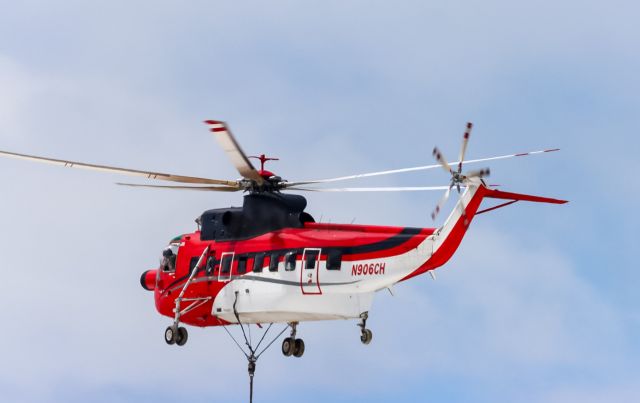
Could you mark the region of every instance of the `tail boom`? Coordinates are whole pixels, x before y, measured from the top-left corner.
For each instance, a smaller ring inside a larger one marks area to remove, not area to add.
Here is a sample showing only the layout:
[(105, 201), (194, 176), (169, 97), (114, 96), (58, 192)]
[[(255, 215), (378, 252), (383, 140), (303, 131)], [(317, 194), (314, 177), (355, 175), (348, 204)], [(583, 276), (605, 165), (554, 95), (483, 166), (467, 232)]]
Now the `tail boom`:
[[(481, 184), (469, 186), (443, 226), (434, 233), (429, 240), (433, 244), (432, 254), (426, 262), (401, 280), (403, 281), (437, 268), (448, 262), (459, 246), (473, 218), (478, 214), (490, 211), (520, 201), (557, 204), (564, 204), (569, 201), (532, 195), (507, 192), (487, 188), (482, 182)], [(478, 210), (484, 198), (500, 199), (509, 201), (498, 206), (479, 211)], [(465, 215), (459, 213), (463, 208)]]

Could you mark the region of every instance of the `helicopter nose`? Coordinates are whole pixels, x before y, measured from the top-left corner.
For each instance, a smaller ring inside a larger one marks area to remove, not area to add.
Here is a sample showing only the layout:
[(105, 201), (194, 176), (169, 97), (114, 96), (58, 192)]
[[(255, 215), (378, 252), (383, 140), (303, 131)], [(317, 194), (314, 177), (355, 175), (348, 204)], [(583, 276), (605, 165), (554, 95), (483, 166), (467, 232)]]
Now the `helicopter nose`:
[(148, 270), (142, 273), (141, 277), (140, 278), (141, 287), (148, 291), (152, 291), (154, 290), (156, 285), (157, 269), (152, 269), (154, 270)]

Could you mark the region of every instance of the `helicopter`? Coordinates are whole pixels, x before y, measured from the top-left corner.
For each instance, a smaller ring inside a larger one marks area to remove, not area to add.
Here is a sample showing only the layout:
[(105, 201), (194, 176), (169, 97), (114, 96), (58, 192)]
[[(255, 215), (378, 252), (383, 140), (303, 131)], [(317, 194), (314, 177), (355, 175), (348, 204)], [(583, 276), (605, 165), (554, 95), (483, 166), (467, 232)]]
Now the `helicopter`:
[[(88, 169), (130, 175), (177, 184), (117, 183), (127, 187), (216, 192), (244, 192), (242, 207), (218, 208), (205, 211), (196, 218), (197, 228), (194, 232), (174, 237), (162, 251), (160, 265), (141, 274), (140, 283), (145, 290), (153, 292), (157, 311), (173, 321), (163, 332), (166, 344), (182, 346), (188, 341), (188, 331), (183, 325), (206, 327), (240, 325), (248, 348), (249, 371), (252, 381), (261, 341), (254, 347), (247, 338), (243, 326), (270, 324), (284, 324), (289, 333), (281, 343), (283, 356), (303, 357), (306, 343), (298, 335), (299, 324), (309, 321), (354, 319), (358, 321), (360, 341), (366, 345), (372, 341), (373, 332), (366, 326), (375, 293), (396, 284), (433, 271), (447, 263), (456, 251), (475, 216), (522, 201), (557, 204), (565, 204), (566, 200), (502, 191), (484, 181), (491, 174), (488, 168), (463, 173), (464, 164), (521, 157), (558, 151), (551, 149), (464, 161), (473, 124), (467, 123), (458, 160), (450, 165), (437, 147), (432, 151), (437, 164), (360, 174), (326, 179), (290, 182), (264, 168), (266, 163), (278, 159), (263, 155), (247, 156), (224, 121), (206, 120), (206, 125), (241, 176), (237, 181), (186, 176), (92, 164), (0, 151), (0, 155), (74, 168)], [(441, 226), (433, 228), (321, 223), (306, 211), (307, 199), (291, 192), (358, 192), (445, 191), (430, 216), (434, 221), (452, 194), (456, 192), (458, 199), (448, 217)], [(449, 184), (442, 186), (396, 187), (360, 187), (326, 188), (327, 184), (349, 180), (441, 168), (449, 175)], [(501, 200), (500, 205), (479, 209), (485, 199)], [(257, 170), (249, 159), (257, 159), (261, 164)]]

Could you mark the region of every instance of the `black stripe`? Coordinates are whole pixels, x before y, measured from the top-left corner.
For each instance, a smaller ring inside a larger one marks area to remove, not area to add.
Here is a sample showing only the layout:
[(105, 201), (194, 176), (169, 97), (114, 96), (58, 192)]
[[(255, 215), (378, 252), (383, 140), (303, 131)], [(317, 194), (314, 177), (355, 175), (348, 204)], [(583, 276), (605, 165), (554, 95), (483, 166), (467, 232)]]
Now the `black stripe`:
[(338, 251), (343, 253), (343, 255), (350, 255), (368, 253), (376, 252), (382, 250), (394, 248), (403, 244), (411, 239), (422, 231), (420, 228), (416, 228), (406, 227), (399, 233), (385, 240), (369, 244), (359, 246), (339, 247), (322, 247), (323, 252), (327, 251)]

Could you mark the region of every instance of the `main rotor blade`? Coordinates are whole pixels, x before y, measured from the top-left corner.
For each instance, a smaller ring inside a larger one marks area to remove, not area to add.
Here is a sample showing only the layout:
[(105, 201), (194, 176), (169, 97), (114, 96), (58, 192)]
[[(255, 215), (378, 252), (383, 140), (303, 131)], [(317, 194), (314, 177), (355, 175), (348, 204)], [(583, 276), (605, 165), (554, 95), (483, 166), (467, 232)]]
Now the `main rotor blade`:
[(373, 187), (343, 188), (321, 188), (313, 189), (315, 188), (292, 187), (286, 188), (289, 190), (294, 190), (316, 192), (388, 192), (411, 191), (423, 191), (444, 190), (450, 188), (447, 186), (432, 186), (430, 187)]
[[(390, 170), (352, 175), (333, 178), (316, 180), (293, 182), (288, 182), (287, 187), (292, 186), (304, 185), (311, 184), (326, 183), (370, 177), (402, 173), (419, 171), (433, 169), (441, 167), (440, 163), (432, 165), (421, 166)], [(513, 154), (499, 156), (465, 161), (464, 164), (468, 164), (488, 161), (505, 159), (540, 154), (558, 151), (561, 149), (548, 149), (546, 150), (534, 151), (525, 153)], [(457, 161), (453, 164), (457, 164), (461, 161)]]
[(473, 126), (472, 122), (468, 122), (467, 125), (465, 132), (463, 136), (463, 140), (461, 150), (459, 156), (458, 169), (458, 173), (461, 173), (465, 155), (469, 140), (471, 130)]
[(211, 191), (234, 192), (242, 189), (239, 187), (211, 186), (182, 186), (160, 185), (134, 184), (130, 183), (122, 183), (118, 182), (117, 185), (131, 187), (136, 187), (153, 188), (162, 189), (185, 190), (207, 191)]
[(258, 185), (262, 185), (264, 181), (262, 177), (251, 163), (242, 149), (228, 128), (225, 122), (213, 120), (208, 120), (204, 122), (209, 126), (211, 131), (222, 148), (238, 171), (244, 178), (255, 181)]
[(446, 172), (451, 174), (453, 172), (450, 166), (447, 162), (442, 154), (436, 146), (433, 150), (433, 155), (443, 168)]
[(436, 207), (432, 213), (431, 212), (431, 217), (434, 221), (444, 205), (447, 201), (450, 195), (453, 185), (452, 185), (447, 188), (447, 189), (445, 193), (436, 206)]
[(203, 184), (214, 184), (232, 186), (239, 186), (236, 181), (221, 180), (186, 176), (147, 171), (122, 168), (110, 166), (85, 163), (37, 156), (10, 152), (6, 151), (0, 151), (0, 156), (3, 156), (57, 165), (72, 168), (79, 168), (107, 172), (143, 177), (149, 179), (161, 180), (184, 183)]

